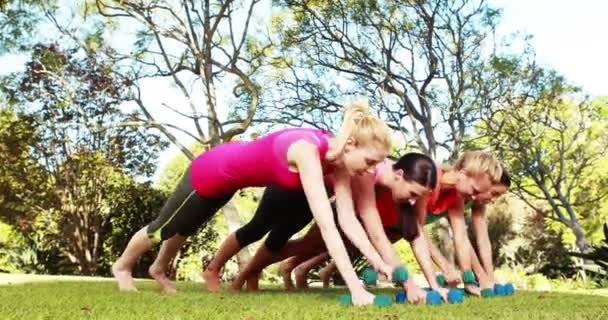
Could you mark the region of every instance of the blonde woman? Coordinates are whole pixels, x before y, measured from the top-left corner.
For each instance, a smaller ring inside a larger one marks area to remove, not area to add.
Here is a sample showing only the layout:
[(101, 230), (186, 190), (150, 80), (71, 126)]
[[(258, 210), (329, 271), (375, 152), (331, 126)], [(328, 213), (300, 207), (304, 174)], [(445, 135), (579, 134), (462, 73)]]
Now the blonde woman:
[[(353, 270), (333, 219), (332, 211), (324, 182), (324, 175), (334, 173), (338, 211), (354, 218), (349, 221), (355, 237), (362, 243), (367, 239), (365, 233), (354, 217), (350, 186), (350, 176), (363, 175), (373, 172), (375, 165), (383, 161), (391, 149), (390, 130), (378, 117), (371, 114), (365, 101), (357, 101), (346, 109), (342, 128), (336, 137), (322, 130), (297, 128), (280, 130), (250, 142), (230, 142), (215, 147), (199, 155), (192, 163), (174, 192), (161, 211), (158, 218), (133, 236), (122, 255), (113, 266), (113, 272), (121, 290), (136, 290), (130, 273), (139, 257), (159, 242), (163, 241), (158, 257), (150, 268), (150, 275), (161, 285), (163, 292), (172, 293), (176, 290), (164, 273), (168, 265), (188, 236), (193, 234), (203, 225), (240, 189), (247, 187), (276, 185), (286, 189), (303, 189), (314, 217), (320, 228), (330, 254), (336, 260), (338, 268), (344, 275), (351, 290), (353, 305), (373, 304), (374, 296), (362, 287)], [(205, 277), (209, 291), (217, 291), (220, 286), (219, 270), (206, 270)], [(381, 259), (371, 246), (364, 246), (362, 250), (372, 256), (377, 255), (375, 260), (377, 269), (386, 274), (391, 275), (391, 267)], [(229, 254), (235, 250), (234, 243), (226, 243), (222, 246)]]

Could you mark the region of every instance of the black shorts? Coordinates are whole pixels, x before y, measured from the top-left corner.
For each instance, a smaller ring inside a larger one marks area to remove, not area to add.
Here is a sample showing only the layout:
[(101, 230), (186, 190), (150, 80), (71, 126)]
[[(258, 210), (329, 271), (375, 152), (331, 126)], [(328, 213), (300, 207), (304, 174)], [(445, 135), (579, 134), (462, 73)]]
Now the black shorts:
[(264, 244), (270, 251), (276, 251), (282, 248), (292, 236), (301, 230), (312, 221), (313, 217), (307, 199), (303, 190), (289, 190), (274, 186), (269, 186), (264, 191), (262, 198), (254, 215), (251, 221), (236, 231), (236, 237), (242, 248), (259, 240), (269, 233)]
[(159, 242), (170, 238), (176, 234), (184, 236), (190, 236), (197, 232), (199, 228), (208, 222), (220, 208), (224, 206), (232, 197), (234, 193), (218, 198), (209, 198), (203, 197), (197, 194), (192, 185), (190, 174), (190, 168), (189, 166), (176, 188), (161, 210), (159, 216), (147, 226), (147, 235), (154, 241)]

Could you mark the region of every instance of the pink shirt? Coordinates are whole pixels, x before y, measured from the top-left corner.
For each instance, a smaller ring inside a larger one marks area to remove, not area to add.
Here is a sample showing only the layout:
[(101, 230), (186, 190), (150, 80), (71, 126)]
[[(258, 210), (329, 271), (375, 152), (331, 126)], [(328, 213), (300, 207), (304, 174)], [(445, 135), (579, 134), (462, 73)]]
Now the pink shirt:
[[(248, 187), (276, 185), (288, 189), (295, 189), (302, 188), (299, 173), (290, 170), (287, 155), (290, 146), (294, 143), (303, 140), (310, 142), (318, 147), (320, 157), (319, 161), (323, 162), (329, 147), (329, 142), (327, 138), (332, 134), (320, 129), (293, 128), (276, 131), (250, 142), (231, 142), (219, 145), (201, 154), (192, 162), (191, 175), (193, 187), (199, 195), (206, 197), (220, 197), (228, 195), (240, 189)], [(324, 175), (333, 170), (333, 167), (323, 167)]]

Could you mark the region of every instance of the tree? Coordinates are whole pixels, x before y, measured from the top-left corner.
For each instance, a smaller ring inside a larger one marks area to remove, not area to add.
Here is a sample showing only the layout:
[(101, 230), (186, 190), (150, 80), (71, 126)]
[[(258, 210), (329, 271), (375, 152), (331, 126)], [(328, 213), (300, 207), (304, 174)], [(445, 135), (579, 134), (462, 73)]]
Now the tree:
[(276, 115), (268, 118), (299, 121), (322, 126), (330, 113), (340, 110), (340, 94), (357, 94), (371, 96), (373, 105), (386, 119), (393, 129), (403, 132), (406, 144), (413, 144), (425, 153), (436, 156), (441, 149), (453, 158), (458, 155), (466, 134), (480, 114), (480, 110), (493, 106), (480, 100), (479, 87), (475, 85), (476, 78), (482, 70), (486, 57), (483, 52), (483, 45), (492, 45), (491, 35), (500, 17), (499, 12), (484, 1), (461, 0), (457, 1), (332, 1), (287, 0), (279, 2), (285, 9), (283, 14), (274, 18), (273, 23), (277, 30), (284, 30), (280, 35), (282, 46), (273, 62), (277, 66), (282, 67), (283, 72), (278, 74), (278, 93), (267, 91), (272, 95), (266, 98), (268, 105), (277, 105)]
[(50, 11), (55, 10), (52, 6), (55, 1), (51, 0), (0, 0), (0, 54), (19, 51), (27, 51), (36, 41), (32, 35), (37, 28), (43, 17), (44, 8)]
[[(167, 195), (154, 187), (149, 182), (141, 183), (136, 182), (131, 178), (125, 176), (109, 187), (107, 198), (111, 199), (113, 208), (108, 214), (107, 221), (103, 226), (100, 235), (103, 246), (103, 254), (98, 258), (98, 275), (111, 276), (111, 266), (122, 253), (132, 235), (155, 218), (167, 199)], [(156, 257), (158, 248), (144, 254), (133, 271), (133, 277), (149, 277), (148, 270)]]
[[(93, 53), (79, 49), (64, 49), (55, 44), (36, 46), (26, 70), (23, 75), (11, 75), (6, 94), (10, 103), (23, 115), (24, 130), (8, 126), (8, 134), (2, 136), (2, 145), (10, 150), (13, 146), (11, 131), (15, 131), (28, 139), (11, 152), (19, 157), (5, 159), (14, 163), (7, 168), (4, 178), (10, 182), (2, 192), (0, 211), (2, 219), (18, 227), (23, 234), (43, 235), (43, 242), (62, 250), (61, 254), (77, 267), (79, 273), (87, 275), (96, 273), (103, 242), (101, 231), (107, 223), (115, 203), (109, 196), (111, 188), (128, 176), (149, 176), (153, 173), (156, 153), (167, 145), (159, 136), (147, 130), (119, 125), (139, 115), (135, 112), (129, 114), (119, 111), (123, 90), (128, 84), (116, 78), (109, 72), (114, 66)], [(22, 122), (19, 118), (12, 123)]]
[[(206, 148), (231, 140), (249, 127), (258, 108), (260, 87), (254, 80), (271, 43), (260, 36), (261, 32), (254, 25), (255, 14), (260, 12), (259, 5), (260, 0), (240, 1), (194, 1), (190, 0), (174, 1), (124, 1), (96, 0), (89, 3), (107, 22), (122, 22), (137, 30), (136, 38), (130, 51), (121, 52), (108, 46), (99, 45), (99, 49), (124, 67), (114, 70), (117, 76), (132, 85), (129, 100), (135, 102), (144, 116), (129, 123), (132, 125), (157, 128), (190, 159), (194, 157), (177, 133)], [(161, 101), (161, 105), (181, 118), (179, 124), (156, 120), (150, 105), (145, 103), (142, 97), (148, 93), (142, 83), (149, 79), (162, 79), (176, 88), (183, 97), (182, 105), (175, 105), (175, 101)], [(235, 205), (230, 201), (222, 211), (231, 230), (238, 228), (241, 224)], [(232, 92), (235, 100), (231, 105), (219, 103), (218, 97), (222, 92), (221, 88)], [(243, 264), (248, 258), (246, 250), (238, 256)], [(185, 123), (191, 123), (191, 129), (186, 128)], [(60, 30), (68, 30), (56, 23)], [(223, 109), (228, 111), (226, 116), (222, 115)]]
[(533, 65), (518, 65), (516, 60), (505, 61), (497, 63), (510, 79), (508, 88), (503, 96), (503, 107), (488, 116), (482, 123), (481, 135), (485, 137), (484, 141), (494, 149), (510, 170), (515, 186), (512, 191), (538, 212), (544, 212), (546, 217), (563, 225), (574, 234), (576, 245), (581, 252), (587, 251), (589, 243), (580, 221), (589, 215), (581, 210), (586, 204), (599, 202), (608, 195), (608, 190), (604, 187), (592, 190), (587, 187), (602, 181), (605, 186), (608, 176), (601, 177), (597, 175), (598, 164), (606, 157), (608, 150), (607, 106), (604, 100), (592, 101), (577, 96), (577, 89), (568, 85), (564, 79), (554, 72), (545, 70)]

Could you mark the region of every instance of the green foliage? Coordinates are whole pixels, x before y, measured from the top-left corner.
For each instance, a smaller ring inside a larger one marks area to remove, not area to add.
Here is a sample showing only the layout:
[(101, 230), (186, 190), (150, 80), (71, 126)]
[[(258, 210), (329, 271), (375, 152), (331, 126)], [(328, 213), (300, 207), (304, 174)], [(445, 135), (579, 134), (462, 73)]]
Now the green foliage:
[(500, 11), (485, 2), (464, 1), (315, 1), (284, 0), (276, 2), (280, 9), (271, 20), (271, 27), (283, 29), (278, 35), (281, 45), (277, 50), (275, 67), (284, 72), (277, 72), (276, 88), (266, 89), (263, 99), (271, 120), (293, 124), (302, 123), (333, 129), (340, 117), (331, 114), (338, 113), (353, 95), (370, 97), (370, 104), (394, 130), (403, 132), (405, 144), (415, 146), (424, 153), (435, 155), (443, 148), (452, 158), (459, 153), (466, 133), (482, 112), (493, 110), (494, 104), (482, 100), (499, 96), (498, 89), (486, 93), (477, 83), (478, 79), (496, 77), (494, 70), (484, 68), (485, 62), (492, 58), (483, 51), (484, 46), (496, 46), (491, 36), (500, 18)]
[(539, 68), (516, 59), (498, 61), (494, 66), (505, 75), (504, 83), (494, 84), (508, 87), (503, 96), (502, 107), (498, 112), (492, 114), (479, 125), (478, 132), (481, 139), (477, 140), (479, 146), (490, 145), (509, 171), (514, 185), (512, 191), (538, 212), (545, 212), (564, 233), (567, 244), (575, 244), (581, 251), (585, 251), (588, 244), (587, 236), (596, 233), (602, 221), (598, 213), (605, 214), (595, 203), (604, 200), (608, 194), (605, 161), (608, 150), (607, 106), (604, 99), (590, 101), (577, 95), (577, 89), (572, 87), (556, 72)]
[(406, 266), (410, 274), (418, 274), (422, 272), (409, 243), (404, 240), (400, 240), (393, 245), (400, 258), (401, 262)]
[[(191, 163), (191, 160), (183, 154), (177, 154), (162, 168), (161, 173), (155, 184), (156, 188), (166, 193), (171, 193), (177, 185), (186, 170)], [(203, 147), (195, 144), (189, 148), (192, 153), (196, 155), (203, 151)]]
[[(111, 266), (122, 253), (131, 237), (138, 231), (156, 218), (167, 198), (165, 193), (153, 188), (149, 183), (138, 183), (127, 177), (123, 177), (113, 182), (107, 196), (112, 202), (112, 208), (109, 212), (106, 223), (102, 228), (100, 236), (102, 241), (103, 253), (99, 256), (97, 275), (111, 276)], [(134, 277), (148, 277), (148, 269), (156, 257), (158, 246), (145, 253), (139, 260), (133, 271)]]
[(31, 256), (27, 254), (27, 249), (28, 249), (19, 233), (14, 231), (11, 226), (0, 222), (0, 272), (13, 273), (19, 273), (23, 272), (23, 265), (28, 264), (23, 262), (23, 260), (31, 260)]
[(53, 11), (55, 1), (44, 0), (0, 0), (0, 54), (14, 52), (27, 51), (36, 40), (34, 35), (40, 24), (45, 10)]
[(563, 244), (561, 233), (550, 228), (547, 224), (547, 219), (540, 213), (537, 212), (527, 219), (524, 229), (520, 233), (525, 242), (515, 252), (513, 260), (509, 263), (525, 270), (529, 273), (541, 273), (551, 278), (571, 277), (576, 274), (576, 270), (573, 259), (568, 255), (569, 249)]
[(0, 190), (0, 219), (14, 226), (27, 240), (28, 246), (36, 252), (37, 260), (49, 272), (74, 272), (93, 275), (101, 265), (97, 261), (103, 250), (102, 231), (111, 218), (119, 194), (111, 192), (117, 184), (129, 183), (135, 175), (150, 176), (155, 168), (156, 154), (167, 145), (159, 136), (147, 130), (123, 124), (137, 117), (137, 113), (124, 114), (118, 107), (124, 99), (125, 83), (111, 75), (112, 63), (90, 51), (75, 49), (64, 49), (52, 44), (35, 46), (25, 72), (7, 77), (5, 92), (12, 104), (10, 109), (3, 110), (0, 116), (0, 150), (5, 151), (0, 158), (5, 173), (1, 179), (6, 182)]

